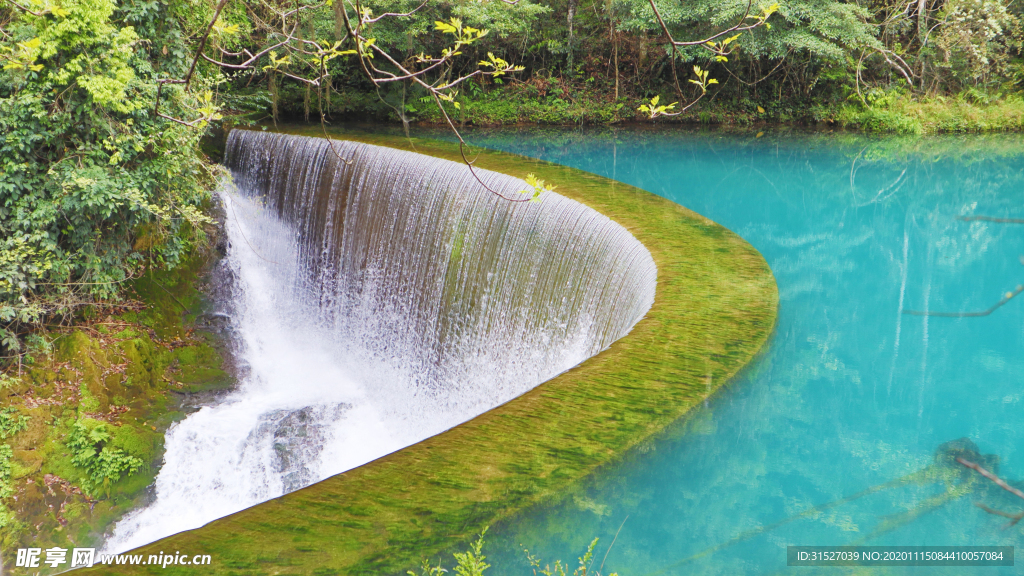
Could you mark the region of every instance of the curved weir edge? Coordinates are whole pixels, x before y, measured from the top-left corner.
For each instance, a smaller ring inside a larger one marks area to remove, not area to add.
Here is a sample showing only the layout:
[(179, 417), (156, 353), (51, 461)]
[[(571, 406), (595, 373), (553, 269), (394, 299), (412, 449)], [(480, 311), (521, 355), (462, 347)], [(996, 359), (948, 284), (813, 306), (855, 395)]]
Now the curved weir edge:
[[(144, 555), (174, 552), (212, 555), (212, 564), (200, 568), (208, 574), (311, 574), (318, 568), (325, 574), (392, 574), (406, 570), (514, 512), (555, 495), (685, 414), (729, 381), (763, 349), (774, 327), (778, 309), (778, 290), (771, 271), (761, 254), (735, 233), (675, 203), (632, 186), (559, 165), (499, 152), (474, 149), (475, 166), (523, 178), (530, 172), (556, 186), (559, 193), (595, 209), (626, 228), (651, 251), (659, 272), (655, 303), (643, 320), (606, 350), (524, 394), (459, 426), (349, 471), (186, 532), (179, 533), (131, 552)], [(388, 136), (344, 134), (341, 138), (461, 161), (457, 146), (444, 142)], [(88, 569), (93, 573), (195, 573), (193, 567), (118, 566)], [(319, 127), (280, 131), (322, 137)]]

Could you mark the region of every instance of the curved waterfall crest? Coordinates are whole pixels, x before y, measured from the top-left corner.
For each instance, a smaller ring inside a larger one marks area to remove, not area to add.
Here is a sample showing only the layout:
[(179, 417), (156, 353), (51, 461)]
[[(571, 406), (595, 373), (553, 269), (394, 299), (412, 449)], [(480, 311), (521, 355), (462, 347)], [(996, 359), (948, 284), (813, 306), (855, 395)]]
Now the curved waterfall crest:
[[(156, 480), (154, 502), (120, 520), (106, 544), (107, 552), (121, 552), (203, 524), (356, 467), (441, 432), (505, 402), (589, 358), (629, 332), (653, 304), (657, 272), (651, 253), (624, 228), (592, 209), (554, 193), (545, 193), (538, 203), (511, 203), (493, 194), (474, 179), (464, 164), (367, 144), (234, 129), (228, 137), (226, 162), (235, 183), (219, 191), (225, 206), (228, 252), (222, 263), (232, 278), (231, 327), (237, 341), (237, 362), (243, 369), (237, 390), (171, 426), (166, 435), (164, 462)], [(523, 181), (500, 173), (476, 170), (488, 187), (512, 197), (528, 187)]]
[[(352, 319), (359, 318), (360, 341), (375, 358), (400, 362), (424, 389), (488, 385), (492, 401), (503, 401), (599, 352), (627, 333), (652, 305), (657, 271), (649, 251), (624, 228), (593, 209), (552, 192), (535, 203), (511, 203), (486, 190), (461, 163), (368, 144), (235, 129), (229, 136), (226, 160), (241, 194), (259, 199), (273, 213), (296, 229), (299, 266), (307, 272), (303, 297), (321, 307), (323, 319), (352, 331)], [(510, 198), (529, 188), (522, 180), (494, 172), (476, 170), (488, 187)], [(505, 371), (512, 378), (480, 378), (481, 368)]]

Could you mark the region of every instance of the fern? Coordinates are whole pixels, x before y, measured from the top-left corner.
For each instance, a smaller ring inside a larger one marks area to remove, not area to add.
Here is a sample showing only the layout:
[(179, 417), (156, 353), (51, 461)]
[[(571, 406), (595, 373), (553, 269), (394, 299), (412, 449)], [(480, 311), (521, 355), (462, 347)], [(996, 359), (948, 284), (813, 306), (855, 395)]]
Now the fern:
[(86, 419), (75, 422), (65, 442), (72, 453), (72, 464), (85, 470), (86, 475), (85, 488), (93, 494), (102, 488), (109, 492), (110, 486), (126, 474), (130, 476), (139, 470), (143, 463), (141, 459), (131, 455), (122, 450), (109, 445), (111, 439), (106, 423)]

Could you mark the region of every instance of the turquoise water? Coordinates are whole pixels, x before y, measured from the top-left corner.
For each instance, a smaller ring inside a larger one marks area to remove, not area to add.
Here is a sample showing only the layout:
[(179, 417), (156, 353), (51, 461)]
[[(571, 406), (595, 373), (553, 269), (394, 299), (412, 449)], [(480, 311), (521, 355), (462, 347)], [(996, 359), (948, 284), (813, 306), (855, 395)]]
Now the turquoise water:
[[(621, 526), (601, 572), (632, 576), (663, 574), (851, 574), (852, 568), (786, 568), (786, 545), (1021, 545), (1023, 524), (1004, 530), (1006, 519), (986, 513), (975, 502), (1012, 513), (1024, 510), (1024, 502), (956, 465), (934, 465), (941, 444), (968, 437), (1004, 479), (1024, 481), (1024, 294), (984, 317), (949, 318), (906, 315), (900, 309), (953, 312), (986, 310), (1024, 281), (1024, 224), (958, 221), (964, 215), (1024, 218), (1024, 148), (1019, 137), (955, 137), (906, 140), (823, 134), (737, 135), (637, 128), (612, 131), (533, 130), (467, 133), (472, 143), (557, 162), (619, 180), (673, 200), (734, 230), (764, 254), (776, 276), (782, 301), (777, 329), (767, 351), (749, 370), (687, 418), (594, 475), (561, 501), (533, 509), (490, 530), (487, 547), (495, 575), (529, 574), (521, 544), (542, 559), (572, 561), (597, 536), (595, 569)], [(869, 574), (1016, 574), (1024, 568), (861, 568)]]

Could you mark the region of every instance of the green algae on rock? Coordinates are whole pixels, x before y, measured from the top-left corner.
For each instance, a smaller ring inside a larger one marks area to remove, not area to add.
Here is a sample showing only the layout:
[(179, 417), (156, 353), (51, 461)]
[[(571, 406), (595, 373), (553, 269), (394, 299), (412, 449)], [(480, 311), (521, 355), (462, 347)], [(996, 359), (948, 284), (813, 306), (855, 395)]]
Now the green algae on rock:
[[(558, 186), (559, 193), (592, 207), (625, 227), (652, 252), (659, 274), (655, 305), (630, 333), (603, 352), (512, 401), (434, 437), (314, 485), (136, 550), (144, 556), (169, 551), (212, 555), (213, 564), (203, 569), (218, 574), (389, 574), (413, 567), (423, 558), (468, 538), (488, 524), (564, 491), (576, 481), (676, 420), (731, 378), (764, 346), (775, 323), (778, 295), (772, 274), (758, 252), (730, 231), (678, 205), (638, 189), (564, 167), (499, 153), (473, 150), (477, 166), (523, 178), (530, 173)], [(456, 146), (432, 141), (347, 134), (343, 138), (399, 148), (459, 161)], [(117, 573), (191, 573), (187, 567), (118, 566)], [(298, 129), (292, 131), (320, 137), (320, 129)], [(96, 566), (95, 573), (116, 570)]]

